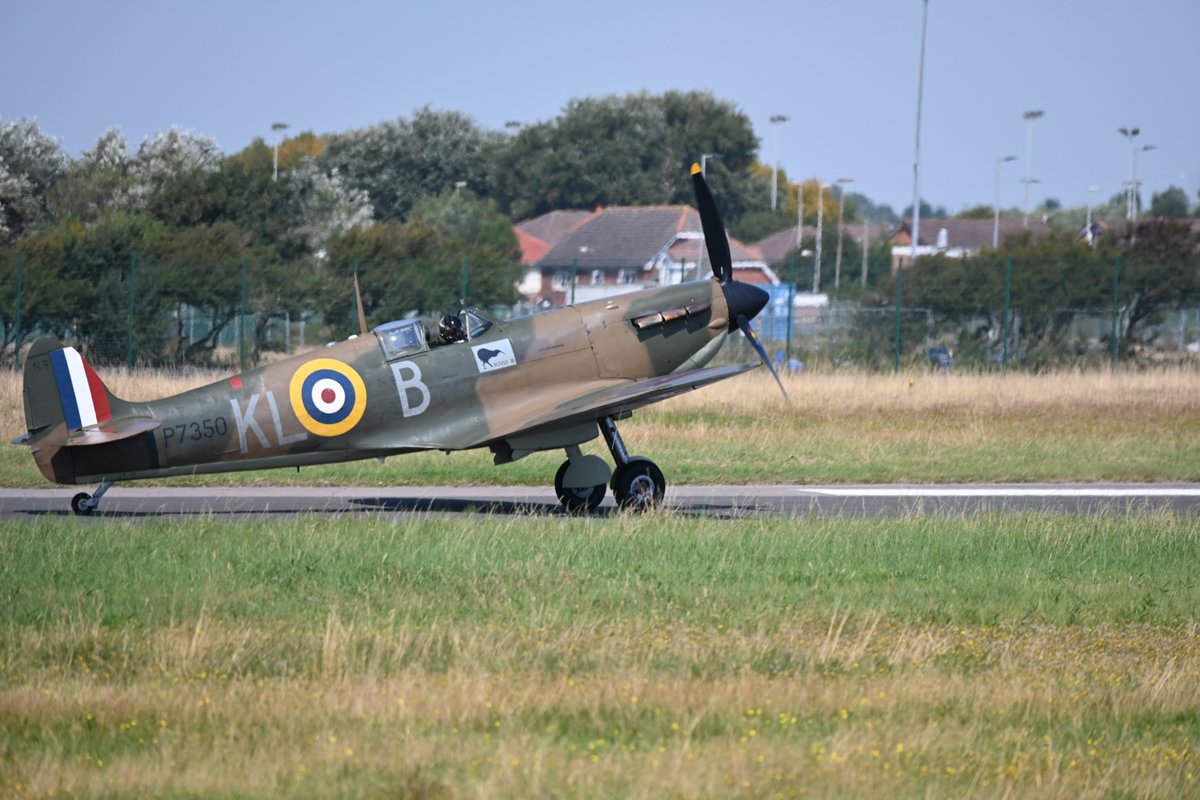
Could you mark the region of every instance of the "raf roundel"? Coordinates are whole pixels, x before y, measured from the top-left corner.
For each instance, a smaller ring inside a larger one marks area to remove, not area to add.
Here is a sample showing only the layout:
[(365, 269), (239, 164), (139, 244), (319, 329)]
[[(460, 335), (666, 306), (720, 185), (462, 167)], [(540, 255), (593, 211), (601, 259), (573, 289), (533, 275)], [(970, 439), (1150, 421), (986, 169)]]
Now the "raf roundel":
[(290, 383), (290, 399), (293, 411), (303, 427), (310, 432), (320, 436), (331, 437), (349, 432), (362, 418), (366, 405), (366, 389), (363, 380), (352, 367), (336, 359), (320, 358), (304, 363), (294, 374)]

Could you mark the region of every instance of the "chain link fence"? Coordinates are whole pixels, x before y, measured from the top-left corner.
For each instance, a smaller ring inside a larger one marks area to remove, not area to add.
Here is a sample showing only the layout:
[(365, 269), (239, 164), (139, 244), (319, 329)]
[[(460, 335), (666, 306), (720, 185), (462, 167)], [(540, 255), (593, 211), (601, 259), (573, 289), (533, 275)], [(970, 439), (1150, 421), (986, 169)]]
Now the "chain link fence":
[[(26, 253), (0, 252), (0, 326), (3, 334), (2, 363), (17, 366), (21, 350), (40, 335), (51, 335), (76, 346), (96, 365), (209, 366), (244, 369), (272, 355), (298, 352), (357, 332), (351, 274), (322, 282), (314, 276), (312, 264), (225, 260), (160, 264), (134, 253)], [(821, 367), (885, 370), (923, 365), (936, 369), (1026, 369), (1100, 367), (1126, 360), (1172, 363), (1196, 361), (1200, 347), (1200, 308), (1175, 308), (1158, 314), (1151, 324), (1138, 326), (1136, 342), (1127, 339), (1128, 310), (1119, 304), (1111, 308), (1062, 308), (1035, 320), (1020, 307), (964, 309), (951, 312), (909, 307), (872, 307), (850, 302), (819, 304), (786, 284), (772, 289), (772, 300), (753, 323), (777, 364), (795, 369)], [(740, 337), (733, 337), (722, 359), (755, 359)], [(525, 312), (526, 308), (488, 309), (506, 317)], [(374, 267), (402, 272), (412, 266), (399, 263)]]

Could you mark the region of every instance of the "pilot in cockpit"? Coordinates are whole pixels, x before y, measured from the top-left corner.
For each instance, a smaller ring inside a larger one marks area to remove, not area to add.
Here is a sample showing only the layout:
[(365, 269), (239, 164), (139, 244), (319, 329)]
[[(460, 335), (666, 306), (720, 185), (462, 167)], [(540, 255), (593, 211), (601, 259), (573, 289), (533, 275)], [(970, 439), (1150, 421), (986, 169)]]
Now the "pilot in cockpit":
[(439, 323), (437, 336), (430, 341), (431, 346), (438, 346), (466, 340), (466, 336), (461, 319), (456, 315), (444, 314)]

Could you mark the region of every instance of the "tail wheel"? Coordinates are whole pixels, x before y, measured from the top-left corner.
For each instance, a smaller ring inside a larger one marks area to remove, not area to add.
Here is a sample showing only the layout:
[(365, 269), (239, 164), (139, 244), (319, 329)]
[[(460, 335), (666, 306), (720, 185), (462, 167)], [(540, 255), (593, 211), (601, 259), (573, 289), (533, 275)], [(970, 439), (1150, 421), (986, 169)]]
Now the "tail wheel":
[(635, 457), (617, 468), (612, 479), (612, 487), (617, 504), (620, 508), (632, 511), (642, 511), (651, 509), (660, 505), (665, 495), (666, 483), (662, 472), (653, 462), (645, 458)]
[(558, 470), (555, 477), (555, 491), (564, 509), (571, 513), (590, 512), (596, 509), (603, 500), (607, 490), (605, 483), (590, 487), (570, 488), (564, 487), (563, 480), (570, 466), (570, 461), (565, 461)]
[(93, 514), (97, 504), (93, 504), (91, 494), (82, 492), (75, 495), (72, 499), (70, 505), (72, 512), (76, 515), (86, 516)]

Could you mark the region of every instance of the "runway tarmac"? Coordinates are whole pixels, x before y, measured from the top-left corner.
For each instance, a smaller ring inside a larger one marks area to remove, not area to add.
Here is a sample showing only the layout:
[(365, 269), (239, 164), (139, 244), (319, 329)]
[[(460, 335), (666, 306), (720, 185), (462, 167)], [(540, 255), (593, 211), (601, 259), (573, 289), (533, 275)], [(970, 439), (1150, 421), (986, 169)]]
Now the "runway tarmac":
[[(1088, 515), (1166, 512), (1200, 514), (1200, 484), (1027, 484), (1005, 485), (966, 484), (962, 485), (827, 485), (687, 486), (669, 488), (664, 506), (678, 513), (718, 517), (741, 517), (759, 515), (795, 516), (952, 515), (997, 512), (1042, 511)], [(230, 519), (265, 518), (302, 514), (346, 515), (435, 513), (448, 514), (562, 514), (552, 489), (539, 487), (284, 487), (168, 488), (143, 486), (133, 483), (113, 487), (103, 498), (96, 518), (115, 518), (208, 515)], [(70, 516), (69, 499), (76, 493), (94, 486), (45, 489), (0, 489), (0, 520), (41, 516)], [(610, 494), (597, 512), (601, 515), (617, 513)]]

